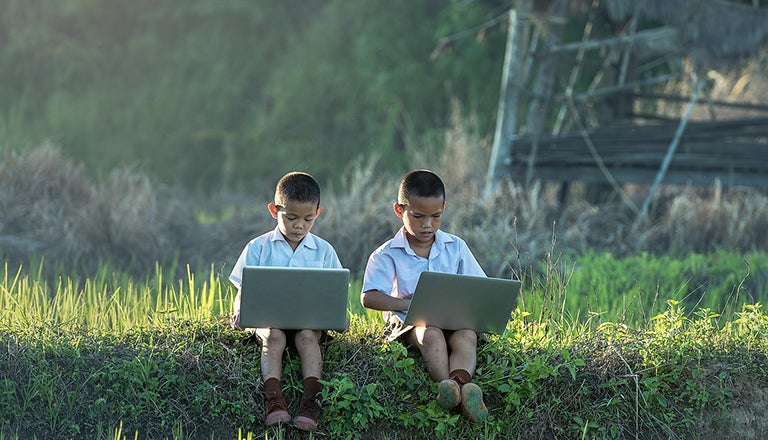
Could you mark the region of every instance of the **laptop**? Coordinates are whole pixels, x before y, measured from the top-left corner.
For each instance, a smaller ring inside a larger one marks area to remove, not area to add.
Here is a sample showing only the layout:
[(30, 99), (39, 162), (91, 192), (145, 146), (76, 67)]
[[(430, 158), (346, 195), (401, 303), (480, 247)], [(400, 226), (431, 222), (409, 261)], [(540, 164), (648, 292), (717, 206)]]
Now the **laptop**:
[(471, 329), (479, 333), (503, 333), (516, 303), (520, 288), (520, 281), (509, 279), (491, 278), (425, 271), (420, 276), (409, 308), (403, 320), (406, 325), (425, 326), (433, 326), (446, 330)]
[(262, 328), (332, 330), (345, 331), (347, 324), (347, 311), (350, 270), (344, 269), (289, 267), (247, 266), (243, 268), (241, 288), (240, 326), (244, 328)]

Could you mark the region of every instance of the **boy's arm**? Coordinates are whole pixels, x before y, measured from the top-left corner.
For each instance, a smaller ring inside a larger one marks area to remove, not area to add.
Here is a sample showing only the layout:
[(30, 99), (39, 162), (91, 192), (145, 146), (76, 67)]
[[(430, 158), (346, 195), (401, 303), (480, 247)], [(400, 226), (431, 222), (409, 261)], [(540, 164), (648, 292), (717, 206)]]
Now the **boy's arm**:
[(403, 298), (396, 298), (378, 290), (369, 290), (361, 292), (361, 303), (364, 307), (381, 311), (407, 311), (411, 300)]

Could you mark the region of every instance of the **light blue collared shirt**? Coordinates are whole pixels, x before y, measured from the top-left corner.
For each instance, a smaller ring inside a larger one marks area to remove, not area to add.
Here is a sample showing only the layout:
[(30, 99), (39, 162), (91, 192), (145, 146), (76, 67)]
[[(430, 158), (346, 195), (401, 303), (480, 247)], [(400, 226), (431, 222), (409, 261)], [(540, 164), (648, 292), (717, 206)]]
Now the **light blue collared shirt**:
[(366, 267), (363, 282), (362, 291), (377, 290), (398, 298), (408, 298), (413, 295), (421, 272), (428, 271), (470, 275), (485, 277), (485, 273), (475, 258), (464, 240), (455, 235), (438, 230), (428, 258), (418, 256), (411, 248), (406, 237), (405, 227), (402, 227), (393, 238), (383, 244), (370, 255)]
[(291, 247), (277, 227), (275, 229), (253, 239), (245, 246), (231, 272), (229, 279), (239, 290), (242, 280), (242, 271), (244, 266), (269, 266), (292, 267), (328, 268), (343, 268), (333, 246), (323, 239), (311, 233), (305, 236), (295, 251)]

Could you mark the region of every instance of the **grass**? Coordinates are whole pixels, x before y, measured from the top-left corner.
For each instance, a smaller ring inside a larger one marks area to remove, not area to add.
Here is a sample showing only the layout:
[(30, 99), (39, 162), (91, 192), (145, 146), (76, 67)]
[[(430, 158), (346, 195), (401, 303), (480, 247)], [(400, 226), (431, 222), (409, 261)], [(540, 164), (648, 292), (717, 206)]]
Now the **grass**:
[[(740, 412), (730, 411), (745, 400), (741, 385), (748, 382), (756, 390), (768, 383), (766, 367), (768, 319), (760, 303), (747, 303), (743, 290), (752, 277), (707, 283), (707, 296), (728, 298), (738, 291), (743, 301), (727, 300), (727, 315), (718, 309), (686, 307), (690, 296), (677, 280), (701, 265), (709, 268), (714, 260), (726, 268), (745, 263), (741, 257), (725, 253), (693, 256), (677, 265), (647, 256), (637, 259), (618, 260), (594, 255), (565, 265), (554, 259), (538, 270), (529, 267), (520, 308), (514, 314), (504, 335), (492, 335), (479, 347), (476, 381), (484, 390), (492, 416), (478, 427), (435, 405), (434, 390), (420, 358), (399, 344), (387, 344), (379, 337), (381, 321), (378, 313), (364, 310), (359, 303), (360, 280), (354, 280), (350, 292), (350, 329), (326, 346), (322, 429), (313, 437), (378, 439), (441, 438), (695, 438), (703, 432), (734, 432)], [(93, 277), (81, 280), (61, 277), (50, 283), (41, 270), (5, 272), (0, 283), (0, 347), (0, 438), (300, 438), (296, 431), (262, 427), (258, 347), (225, 325), (233, 291), (213, 269), (202, 278), (189, 268), (183, 281), (165, 279), (159, 265), (153, 275), (140, 280), (104, 265)], [(300, 391), (298, 359), (289, 352), (285, 364), (285, 390), (289, 402), (297, 402)], [(572, 297), (590, 298), (580, 293), (586, 284), (603, 309), (587, 308)], [(751, 267), (764, 265), (765, 254), (750, 255)], [(678, 300), (653, 288), (668, 283)], [(662, 281), (652, 282), (636, 275), (656, 272)], [(605, 270), (586, 273), (586, 260)], [(634, 308), (642, 319), (627, 320)], [(621, 282), (632, 287), (619, 295)], [(623, 301), (607, 302), (606, 297), (623, 297)], [(616, 279), (617, 267), (628, 281)], [(657, 301), (646, 305), (648, 291)]]

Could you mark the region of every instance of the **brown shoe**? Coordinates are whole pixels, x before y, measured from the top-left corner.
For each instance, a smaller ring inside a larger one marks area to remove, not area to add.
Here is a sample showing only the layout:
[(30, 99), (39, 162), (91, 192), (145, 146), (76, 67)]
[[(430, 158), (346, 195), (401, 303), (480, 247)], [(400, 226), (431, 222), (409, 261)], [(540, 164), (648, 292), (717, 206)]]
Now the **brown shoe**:
[(291, 420), (290, 415), (287, 410), (287, 405), (282, 395), (274, 396), (273, 397), (265, 398), (265, 410), (266, 414), (265, 421), (265, 426), (270, 426), (279, 423), (286, 423)]
[(461, 389), (461, 400), (462, 412), (468, 419), (474, 423), (481, 423), (488, 415), (488, 411), (486, 406), (483, 401), (483, 393), (479, 386), (473, 383), (466, 383)]
[(314, 431), (316, 430), (321, 411), (321, 408), (315, 399), (302, 398), (296, 415), (293, 419), (293, 425), (298, 429), (305, 431)]

